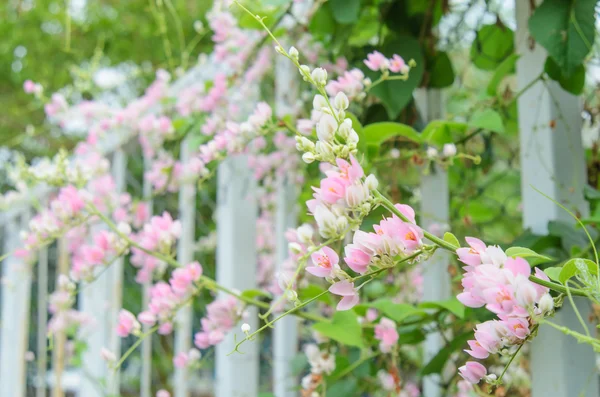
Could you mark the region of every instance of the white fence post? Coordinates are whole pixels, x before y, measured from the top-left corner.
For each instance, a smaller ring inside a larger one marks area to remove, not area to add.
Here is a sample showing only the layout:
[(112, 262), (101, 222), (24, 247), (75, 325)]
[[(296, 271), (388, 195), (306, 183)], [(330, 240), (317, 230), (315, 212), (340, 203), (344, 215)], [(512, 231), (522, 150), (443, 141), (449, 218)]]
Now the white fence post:
[[(276, 397), (294, 397), (298, 394), (296, 388), (298, 383), (291, 371), (291, 363), (298, 350), (298, 319), (294, 316), (287, 316), (277, 323), (273, 331), (273, 373), (274, 393)], [(297, 190), (293, 182), (289, 180), (289, 175), (278, 177), (277, 184), (276, 241), (276, 267), (278, 272), (282, 271), (284, 262), (288, 257), (288, 243), (284, 232), (289, 228), (295, 226), (297, 214), (296, 202)], [(293, 114), (299, 91), (297, 75), (297, 70), (293, 64), (283, 57), (277, 57), (275, 69), (275, 110), (278, 117), (282, 117), (288, 114)]]
[(37, 338), (37, 371), (35, 381), (36, 397), (46, 397), (46, 390), (47, 386), (46, 382), (47, 364), (47, 341), (48, 337), (47, 333), (48, 311), (48, 248), (42, 248), (38, 254), (38, 281), (37, 279), (38, 287), (37, 291), (38, 295), (38, 314), (37, 318), (38, 323)]
[[(256, 246), (256, 220), (257, 216), (256, 189), (256, 181), (248, 165), (246, 156), (237, 156), (226, 159), (218, 168), (217, 249), (217, 281), (226, 287), (241, 291), (256, 288), (257, 251)], [(243, 337), (237, 325), (216, 348), (216, 397), (256, 397), (258, 393), (259, 361), (259, 340), (245, 342), (241, 348), (244, 354), (231, 353), (235, 348), (234, 334), (237, 334), (237, 341)], [(256, 308), (248, 308), (249, 316), (245, 321), (256, 331), (258, 323)]]
[[(10, 254), (2, 263), (2, 315), (0, 327), (0, 396), (25, 397), (26, 389), (26, 369), (25, 354), (27, 350), (29, 334), (30, 295), (32, 275), (30, 267), (21, 260)], [(8, 254), (21, 247), (20, 231), (26, 229), (31, 215), (30, 209), (27, 208), (4, 224), (4, 253)]]
[[(182, 227), (181, 235), (178, 245), (177, 259), (180, 264), (184, 266), (193, 261), (195, 238), (195, 232), (196, 188), (194, 183), (186, 183), (181, 186), (179, 196), (179, 217)], [(192, 304), (190, 304), (179, 310), (176, 320), (177, 326), (175, 332), (175, 354), (182, 352), (187, 352), (191, 349), (192, 331), (193, 308)], [(189, 372), (187, 368), (176, 368), (174, 376), (174, 397), (189, 397)], [(191, 153), (190, 141), (185, 138), (181, 144), (181, 161), (184, 165), (189, 161)]]
[[(52, 362), (53, 388), (52, 397), (64, 397), (64, 392), (62, 383), (62, 379), (65, 365), (66, 356), (65, 352), (66, 337), (65, 330), (60, 330), (54, 336), (54, 347), (52, 353)], [(67, 275), (69, 272), (69, 261), (68, 242), (64, 236), (57, 241), (57, 252), (56, 277), (55, 286), (58, 287), (58, 282), (60, 275)]]
[[(449, 197), (448, 176), (446, 171), (439, 167), (434, 167), (427, 175), (422, 175), (420, 184), (421, 194), (421, 226), (428, 230), (434, 222), (441, 226), (449, 223)], [(446, 252), (438, 250), (432, 258), (423, 264), (423, 301), (436, 301), (449, 299), (451, 295), (451, 282), (447, 267), (449, 258)], [(443, 92), (435, 89), (421, 89), (414, 94), (424, 123), (437, 119), (443, 119), (445, 114)], [(444, 346), (443, 337), (438, 333), (429, 333), (425, 342), (424, 347), (425, 362), (431, 360)], [(431, 397), (441, 397), (443, 392), (440, 375), (433, 374), (423, 378), (423, 386), (424, 396)]]
[[(101, 356), (101, 348), (107, 348), (120, 358), (120, 338), (116, 335), (115, 330), (119, 311), (121, 307), (123, 276), (123, 263), (122, 258), (115, 261), (107, 271), (98, 272), (96, 279), (82, 288), (80, 294), (80, 310), (95, 319), (95, 326), (87, 328), (85, 338), (88, 347), (83, 354), (80, 388), (77, 394), (81, 397), (103, 397), (105, 388), (111, 393), (118, 392), (119, 374), (113, 370), (108, 368), (106, 363)], [(126, 157), (122, 149), (117, 149), (113, 155), (112, 170), (118, 194), (124, 189), (126, 169)], [(106, 227), (103, 223), (91, 227), (92, 233)]]
[[(583, 194), (586, 173), (581, 138), (581, 99), (562, 90), (555, 82), (538, 82), (518, 97), (518, 110), (520, 131), (523, 214), (523, 225), (538, 234), (546, 234), (548, 221), (555, 220), (573, 222), (569, 215), (552, 202), (539, 194), (532, 187), (536, 188), (570, 208), (574, 208), (585, 215), (588, 210)], [(541, 326), (533, 343), (531, 353), (532, 397), (571, 397), (575, 396), (598, 397), (599, 391), (595, 354), (589, 345), (577, 343), (575, 339), (547, 326)], [(517, 33), (516, 37), (517, 49), (521, 56), (517, 64), (517, 77), (519, 89), (523, 88), (543, 71), (547, 53), (540, 45), (529, 39), (528, 21), (531, 14), (530, 3), (517, 1), (516, 6)], [(565, 301), (563, 307), (552, 321), (579, 331), (583, 331), (569, 302)], [(577, 307), (585, 320), (588, 316), (589, 306), (580, 300)]]
[[(107, 342), (108, 349), (113, 352), (117, 357), (121, 357), (121, 339), (116, 332), (116, 326), (119, 312), (122, 307), (123, 283), (123, 266), (124, 260), (122, 256), (113, 262), (107, 271), (110, 282), (110, 290), (106, 291), (110, 304), (109, 311), (108, 332), (109, 338)], [(115, 182), (117, 194), (121, 194), (126, 190), (127, 156), (124, 149), (120, 148), (113, 153), (112, 170), (112, 174)], [(108, 371), (107, 378), (108, 391), (116, 396), (120, 395), (120, 370), (115, 371), (111, 369)], [(98, 360), (102, 359), (97, 357)]]
[[(151, 397), (152, 373), (152, 341), (153, 335), (149, 335), (143, 340), (141, 348), (141, 363), (142, 367), (140, 381), (140, 397)], [(147, 204), (150, 215), (153, 213), (152, 186), (150, 182), (143, 176), (143, 201)], [(148, 307), (150, 300), (150, 290), (152, 283), (152, 279), (143, 284), (143, 289), (142, 306), (144, 309)], [(147, 171), (151, 169), (151, 159), (144, 155), (144, 171)], [(143, 331), (147, 333), (150, 328), (150, 325), (143, 325)]]

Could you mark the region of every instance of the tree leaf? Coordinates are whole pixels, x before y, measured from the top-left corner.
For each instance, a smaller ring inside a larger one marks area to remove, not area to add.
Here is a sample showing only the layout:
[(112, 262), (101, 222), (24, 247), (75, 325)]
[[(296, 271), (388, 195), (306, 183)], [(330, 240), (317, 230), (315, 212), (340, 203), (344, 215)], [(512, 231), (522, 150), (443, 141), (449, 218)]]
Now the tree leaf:
[(446, 52), (438, 52), (430, 62), (429, 81), (429, 88), (444, 88), (452, 85), (455, 78), (455, 74), (451, 60)]
[(559, 281), (559, 277), (562, 270), (562, 266), (557, 266), (553, 267), (550, 267), (543, 270), (546, 275), (552, 280), (555, 281)]
[(574, 72), (568, 77), (562, 72), (559, 66), (551, 57), (547, 57), (544, 67), (544, 70), (552, 80), (556, 80), (564, 90), (575, 95), (582, 94), (585, 83), (585, 74), (586, 72), (585, 67), (582, 63), (576, 67)]
[(585, 269), (587, 265), (587, 270), (590, 274), (594, 275), (598, 275), (598, 268), (596, 263), (588, 259), (577, 258), (573, 258), (566, 262), (563, 266), (558, 277), (558, 281), (566, 285), (567, 281), (571, 278), (577, 275), (582, 271), (580, 267)]
[(461, 138), (466, 132), (468, 127), (466, 123), (442, 120), (433, 120), (426, 125), (421, 134), (421, 138), (422, 142), (435, 146), (441, 147), (444, 144), (453, 142)]
[(531, 17), (528, 24), (530, 33), (536, 41), (544, 47), (560, 67), (566, 76), (571, 76), (583, 62), (593, 45), (595, 36), (595, 10), (596, 0), (544, 0)]
[(459, 248), (460, 248), (460, 243), (458, 239), (457, 239), (455, 235), (449, 232), (445, 232), (444, 237), (443, 235), (443, 240), (453, 245), (454, 247)]
[(488, 85), (487, 90), (488, 95), (494, 96), (497, 94), (498, 86), (503, 79), (507, 76), (515, 72), (516, 68), (516, 63), (520, 56), (521, 55), (516, 54), (512, 54), (503, 61), (496, 69), (493, 76)]
[(491, 109), (487, 108), (488, 109), (479, 110), (474, 113), (471, 118), (468, 124), (473, 127), (480, 128), (488, 130), (499, 133), (503, 133), (505, 131), (501, 115), (497, 112)]
[[(424, 57), (419, 43), (416, 38), (409, 36), (400, 36), (393, 41), (386, 43), (380, 51), (388, 57), (392, 57), (393, 54), (397, 54), (403, 57), (407, 62), (411, 59), (414, 59), (417, 65), (411, 69), (408, 80), (404, 81), (386, 81), (374, 87), (370, 92), (375, 96), (381, 100), (388, 114), (390, 119), (396, 119), (402, 109), (412, 100), (414, 89), (419, 86), (423, 76), (424, 70)], [(377, 72), (367, 71), (367, 75), (374, 81), (382, 75)]]
[(428, 315), (425, 311), (408, 304), (397, 304), (387, 299), (383, 299), (370, 303), (370, 307), (371, 306), (379, 310), (388, 317), (393, 320), (397, 322), (401, 322), (407, 318), (411, 316), (420, 316), (425, 317)]
[(459, 301), (455, 297), (447, 300), (441, 301), (435, 301), (423, 302), (419, 304), (419, 308), (430, 309), (443, 309), (453, 313), (456, 317), (460, 318), (464, 318), (465, 312), (465, 306)]
[(318, 37), (323, 36), (331, 35), (335, 32), (335, 28), (336, 24), (333, 16), (330, 7), (321, 6), (313, 16), (310, 21), (309, 26), (309, 30), (311, 34)]
[(241, 293), (241, 295), (248, 298), (253, 299), (257, 297), (263, 297), (272, 298), (272, 295), (268, 292), (263, 290), (255, 289), (249, 289), (251, 290), (246, 290)]
[(465, 345), (467, 341), (473, 337), (473, 331), (469, 331), (460, 335), (455, 338), (435, 355), (422, 369), (420, 373), (421, 376), (437, 373), (441, 373), (443, 369), (451, 354)]
[(406, 138), (416, 143), (421, 143), (421, 136), (415, 129), (408, 125), (394, 122), (380, 122), (376, 123), (370, 124), (363, 128), (363, 133), (366, 144), (373, 144), (380, 145), (392, 137), (401, 136)]
[(358, 321), (357, 314), (350, 310), (348, 311), (338, 311), (335, 313), (331, 322), (319, 322), (313, 325), (313, 329), (323, 335), (341, 343), (347, 345), (359, 347), (363, 347), (362, 333), (362, 329)]
[(328, 3), (332, 11), (333, 18), (339, 23), (344, 24), (348, 24), (356, 22), (358, 20), (360, 9), (360, 0), (329, 0)]
[(477, 33), (476, 37), (471, 46), (470, 54), (472, 61), (477, 68), (485, 70), (494, 70), (507, 58), (514, 52), (514, 32), (507, 27), (495, 24), (483, 26)]
[(508, 257), (514, 257), (529, 258), (538, 259), (537, 263), (541, 263), (539, 260), (544, 261), (542, 262), (552, 261), (553, 259), (543, 255), (539, 254), (532, 250), (528, 248), (522, 247), (509, 247), (505, 252)]

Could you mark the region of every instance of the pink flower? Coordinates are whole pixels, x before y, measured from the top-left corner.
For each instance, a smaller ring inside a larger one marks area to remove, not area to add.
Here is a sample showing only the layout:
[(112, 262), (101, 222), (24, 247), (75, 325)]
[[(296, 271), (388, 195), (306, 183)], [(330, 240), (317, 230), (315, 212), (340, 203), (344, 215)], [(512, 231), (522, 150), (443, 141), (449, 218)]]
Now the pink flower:
[(152, 312), (148, 311), (145, 311), (138, 314), (138, 320), (143, 324), (153, 326), (156, 322), (156, 317)]
[(481, 364), (477, 362), (469, 361), (463, 366), (459, 368), (459, 372), (462, 377), (466, 380), (472, 384), (477, 384), (485, 375), (486, 377), (487, 372), (486, 368)]
[(349, 184), (356, 182), (364, 176), (364, 171), (360, 164), (353, 155), (350, 155), (351, 162), (349, 164), (346, 160), (340, 159), (336, 159), (336, 162), (340, 171), (339, 172), (339, 176)]
[(339, 257), (336, 252), (329, 247), (325, 246), (311, 255), (311, 259), (314, 265), (306, 268), (308, 272), (318, 277), (334, 277), (334, 273), (337, 268), (339, 268), (338, 264), (339, 262)]
[(350, 244), (345, 247), (345, 256), (344, 260), (349, 267), (354, 271), (361, 274), (365, 273), (367, 269), (371, 259), (371, 255), (363, 250), (358, 245), (354, 244)]
[(380, 340), (380, 350), (385, 353), (390, 352), (392, 348), (397, 342), (399, 338), (398, 333), (396, 329), (396, 324), (391, 320), (387, 318), (383, 317), (377, 325), (376, 325), (374, 330), (376, 339)]
[(167, 391), (163, 389), (162, 389), (158, 391), (157, 390), (156, 397), (171, 397), (171, 394)]
[(463, 350), (473, 357), (479, 359), (484, 359), (488, 357), (489, 356), (489, 352), (476, 340), (470, 340), (467, 342), (471, 350)]
[(177, 368), (185, 368), (187, 365), (189, 360), (188, 353), (184, 352), (180, 352), (180, 353), (176, 355), (173, 359), (174, 366)]
[(119, 312), (117, 330), (116, 328), (117, 335), (123, 338), (126, 337), (133, 332), (140, 330), (140, 325), (137, 321), (134, 315), (130, 312), (123, 309)]
[(173, 329), (173, 324), (170, 322), (166, 322), (162, 324), (159, 327), (157, 332), (162, 335), (168, 335), (172, 333)]
[(354, 287), (354, 283), (344, 280), (345, 281), (340, 281), (332, 285), (329, 289), (330, 292), (334, 294), (339, 295), (343, 297), (337, 306), (337, 310), (342, 311), (348, 310), (354, 307), (359, 301), (359, 296), (358, 292)]
[(482, 241), (476, 238), (470, 237), (466, 237), (465, 239), (470, 246), (470, 248), (458, 248), (457, 253), (459, 260), (469, 266), (477, 266), (481, 264), (481, 259), (480, 255), (484, 253), (487, 247)]
[(392, 58), (389, 61), (389, 70), (394, 73), (399, 73), (405, 74), (409, 71), (409, 67), (406, 64), (403, 58), (396, 54), (394, 54)]
[(384, 71), (388, 69), (390, 65), (389, 66), (389, 61), (381, 52), (375, 51), (367, 55), (367, 60), (363, 61), (367, 67), (373, 71)]

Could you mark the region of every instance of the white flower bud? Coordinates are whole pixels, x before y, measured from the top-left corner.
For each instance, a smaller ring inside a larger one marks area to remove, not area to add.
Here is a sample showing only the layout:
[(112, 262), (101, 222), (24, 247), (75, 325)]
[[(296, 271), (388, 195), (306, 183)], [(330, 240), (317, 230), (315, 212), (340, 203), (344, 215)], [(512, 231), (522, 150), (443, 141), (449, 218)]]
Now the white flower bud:
[(371, 174), (367, 176), (365, 180), (365, 185), (367, 188), (367, 189), (371, 191), (377, 189), (378, 185), (378, 181), (376, 177), (372, 174)]
[(341, 216), (337, 218), (336, 222), (336, 226), (338, 231), (342, 231), (347, 228), (348, 224), (348, 220), (346, 216)]
[(456, 155), (457, 151), (457, 150), (456, 146), (452, 143), (448, 143), (443, 146), (443, 155), (446, 157), (452, 157)]
[(345, 119), (340, 125), (338, 129), (338, 133), (341, 138), (345, 140), (347, 140), (352, 130), (352, 121), (349, 119)]
[(193, 25), (194, 30), (198, 33), (200, 33), (204, 30), (204, 26), (201, 20), (196, 20)]
[(354, 129), (352, 129), (349, 134), (347, 139), (346, 140), (348, 145), (350, 146), (350, 144), (357, 144), (359, 140), (359, 137), (357, 133)]
[(303, 77), (304, 81), (307, 81), (307, 77), (310, 76), (310, 68), (306, 65), (301, 65), (299, 69), (300, 72)]
[(317, 135), (320, 141), (327, 142), (332, 141), (334, 137), (335, 133), (337, 129), (337, 123), (333, 116), (326, 114), (321, 117), (318, 123), (316, 129)]
[(307, 152), (302, 155), (302, 158), (305, 163), (309, 164), (315, 161), (315, 156), (314, 154), (310, 152)]
[(328, 109), (328, 105), (326, 99), (326, 98), (319, 94), (317, 94), (313, 99), (313, 108), (318, 111), (323, 111), (323, 108)]
[(116, 360), (116, 356), (114, 353), (107, 349), (103, 347), (100, 352), (102, 359), (108, 362), (115, 362)]
[(329, 143), (321, 141), (318, 141), (315, 148), (316, 152), (319, 155), (323, 157), (321, 158), (327, 158), (333, 156), (333, 148)]
[(349, 207), (352, 208), (359, 206), (363, 201), (365, 201), (368, 195), (368, 192), (365, 187), (366, 186), (353, 184), (347, 187), (345, 197), (346, 202)]
[(304, 224), (297, 228), (297, 235), (300, 242), (307, 244), (309, 244), (312, 240), (314, 232), (313, 227), (308, 224)]
[(301, 245), (295, 242), (292, 242), (288, 244), (288, 250), (295, 254), (298, 254), (302, 252), (302, 248)]
[(279, 46), (275, 46), (275, 50), (280, 54), (285, 55), (285, 51), (284, 51), (283, 47), (282, 47), (278, 45)]
[(311, 76), (315, 83), (320, 86), (324, 86), (327, 82), (327, 72), (325, 69), (321, 68), (316, 68), (312, 71)]
[(427, 148), (426, 154), (429, 159), (433, 159), (437, 157), (438, 156), (438, 152), (436, 148), (431, 146)]
[(348, 98), (344, 92), (340, 91), (335, 97), (334, 102), (335, 107), (339, 110), (346, 110), (349, 106), (349, 102)]
[(195, 361), (199, 360), (202, 356), (200, 351), (197, 349), (194, 348), (190, 350), (188, 354), (188, 357), (190, 361)]
[(251, 327), (248, 323), (244, 323), (241, 327), (241, 331), (245, 333), (249, 333), (251, 329)]
[(290, 56), (291, 57), (297, 61), (299, 57), (299, 53), (297, 49), (293, 46), (291, 46), (288, 52)]
[(540, 299), (538, 303), (538, 306), (542, 313), (547, 313), (553, 309), (554, 307), (554, 301), (550, 294), (546, 293)]
[(298, 295), (296, 291), (289, 289), (285, 291), (285, 295), (288, 301), (293, 302), (297, 301), (298, 299)]
[(124, 222), (120, 222), (117, 226), (117, 230), (122, 234), (127, 235), (131, 234), (131, 229), (130, 225)]

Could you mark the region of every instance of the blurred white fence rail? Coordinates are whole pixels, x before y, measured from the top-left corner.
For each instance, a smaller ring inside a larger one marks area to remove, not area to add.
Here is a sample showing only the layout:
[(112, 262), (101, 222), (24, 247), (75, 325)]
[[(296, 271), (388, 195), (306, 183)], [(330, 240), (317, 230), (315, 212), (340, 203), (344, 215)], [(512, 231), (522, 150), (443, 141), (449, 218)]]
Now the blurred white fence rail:
[[(573, 223), (573, 219), (557, 205), (535, 191), (534, 187), (566, 206), (576, 210), (584, 216), (589, 210), (584, 200), (583, 189), (586, 183), (586, 175), (581, 136), (581, 118), (582, 106), (581, 99), (564, 91), (554, 82), (539, 82), (518, 97), (518, 109), (520, 133), (523, 212), (523, 226), (538, 234), (547, 234), (549, 221), (560, 220)], [(531, 351), (532, 397), (569, 397), (576, 396), (597, 397), (599, 393), (595, 354), (588, 344), (577, 344), (577, 340), (548, 326), (542, 326), (533, 342)], [(520, 1), (516, 3), (517, 30), (516, 41), (520, 56), (517, 66), (518, 88), (522, 89), (543, 71), (547, 53), (541, 46), (530, 39), (527, 24), (532, 12), (531, 6), (532, 2)], [(552, 321), (584, 333), (569, 302), (565, 301), (563, 307)], [(584, 319), (588, 319), (589, 305), (585, 302), (578, 302), (578, 308)], [(542, 3), (538, 0), (534, 4)]]

